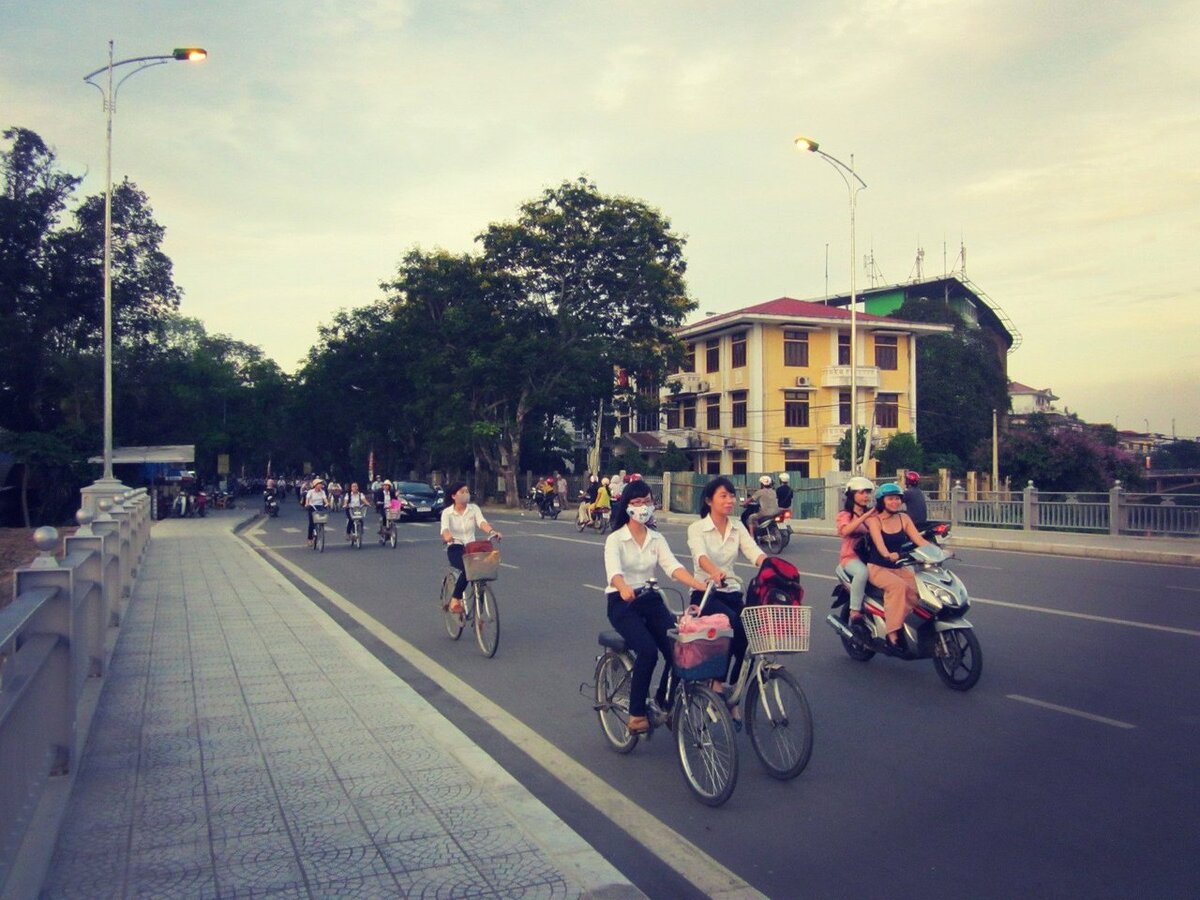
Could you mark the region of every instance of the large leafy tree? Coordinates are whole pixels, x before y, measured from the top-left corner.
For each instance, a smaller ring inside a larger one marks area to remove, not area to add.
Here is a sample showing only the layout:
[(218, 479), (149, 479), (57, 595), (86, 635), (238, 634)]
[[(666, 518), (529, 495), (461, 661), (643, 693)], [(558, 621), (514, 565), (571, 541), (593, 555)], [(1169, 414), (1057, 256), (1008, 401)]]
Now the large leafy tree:
[[(1095, 492), (1108, 490), (1118, 478), (1127, 486), (1139, 484), (1141, 477), (1137, 462), (1129, 453), (1106, 444), (1092, 430), (1055, 427), (1041, 413), (1030, 416), (1024, 428), (1007, 430), (1000, 438), (999, 453), (1001, 470), (1011, 477), (1013, 484), (1022, 487), (1031, 480), (1041, 491)], [(983, 463), (982, 452), (976, 459)]]
[(979, 329), (968, 326), (956, 312), (941, 300), (920, 298), (907, 300), (891, 317), (907, 321), (952, 324), (954, 333), (923, 336), (918, 342), (916, 375), (917, 387), (917, 430), (923, 450), (944, 460), (952, 458), (965, 463), (981, 443), (991, 439), (993, 409), (1005, 414), (1009, 407), (1006, 374), (993, 345)]

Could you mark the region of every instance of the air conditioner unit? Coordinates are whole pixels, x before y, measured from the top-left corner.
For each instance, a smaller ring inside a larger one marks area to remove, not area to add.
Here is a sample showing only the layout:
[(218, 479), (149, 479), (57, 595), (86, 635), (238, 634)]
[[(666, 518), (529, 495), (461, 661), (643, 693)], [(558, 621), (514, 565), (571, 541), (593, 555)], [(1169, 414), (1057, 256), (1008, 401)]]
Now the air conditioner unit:
[(697, 392), (707, 392), (709, 389), (709, 383), (706, 381), (698, 381), (697, 384)]
[(780, 439), (780, 448), (787, 448), (791, 446), (791, 437), (784, 437)]
[(723, 448), (727, 449), (737, 447), (735, 439), (731, 438), (724, 438), (722, 444)]
[(798, 387), (807, 387), (811, 386), (811, 380), (809, 376), (797, 376), (795, 380), (795, 385)]

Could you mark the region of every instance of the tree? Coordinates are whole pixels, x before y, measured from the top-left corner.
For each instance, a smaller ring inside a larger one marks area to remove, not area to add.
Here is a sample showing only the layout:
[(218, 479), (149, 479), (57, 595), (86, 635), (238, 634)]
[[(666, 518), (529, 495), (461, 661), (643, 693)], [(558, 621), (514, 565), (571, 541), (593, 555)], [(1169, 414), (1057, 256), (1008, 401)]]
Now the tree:
[(1177, 440), (1157, 448), (1151, 455), (1151, 462), (1153, 467), (1159, 469), (1200, 469), (1200, 441), (1192, 440)]
[(994, 347), (979, 329), (968, 326), (956, 312), (942, 301), (928, 298), (914, 298), (906, 302), (890, 316), (905, 321), (951, 324), (955, 329), (953, 333), (922, 336), (917, 342), (917, 432), (926, 451), (942, 455), (952, 454), (962, 460), (970, 459), (978, 444), (991, 438), (993, 409), (1003, 414), (1009, 410), (1006, 375)]
[(925, 468), (925, 454), (922, 446), (911, 433), (903, 432), (893, 436), (886, 445), (875, 454), (881, 472), (891, 473), (901, 469), (921, 470)]
[[(1029, 417), (1025, 427), (1007, 431), (1001, 435), (999, 447), (1000, 470), (1010, 476), (1015, 485), (1023, 486), (1031, 480), (1040, 491), (1097, 492), (1109, 490), (1117, 479), (1128, 486), (1140, 482), (1140, 472), (1136, 461), (1129, 453), (1106, 445), (1087, 429), (1054, 429), (1043, 415), (1035, 414)], [(983, 468), (982, 447), (975, 462)]]
[(669, 441), (660, 461), (660, 472), (692, 471), (692, 460), (673, 441)]
[[(834, 451), (834, 457), (838, 462), (840, 471), (853, 471), (853, 467), (850, 463), (850, 439), (851, 429), (847, 427)], [(857, 446), (861, 457), (863, 448), (867, 445), (868, 429), (863, 426), (858, 427)]]

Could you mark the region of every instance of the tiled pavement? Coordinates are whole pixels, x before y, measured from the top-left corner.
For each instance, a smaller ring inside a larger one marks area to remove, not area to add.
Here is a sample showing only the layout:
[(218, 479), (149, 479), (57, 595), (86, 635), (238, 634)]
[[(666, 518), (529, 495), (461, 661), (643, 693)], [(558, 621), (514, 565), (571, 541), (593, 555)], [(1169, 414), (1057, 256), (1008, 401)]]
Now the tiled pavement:
[(642, 896), (618, 872), (449, 723), (232, 534), (236, 518), (158, 522), (121, 631), (42, 894), (44, 898), (168, 897), (623, 897)]

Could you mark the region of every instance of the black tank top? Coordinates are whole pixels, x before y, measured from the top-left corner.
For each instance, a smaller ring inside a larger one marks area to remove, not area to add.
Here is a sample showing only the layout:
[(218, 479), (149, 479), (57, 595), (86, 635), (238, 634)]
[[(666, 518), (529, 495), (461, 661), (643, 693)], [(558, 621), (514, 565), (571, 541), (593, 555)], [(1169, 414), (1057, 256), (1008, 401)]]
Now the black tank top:
[[(882, 530), (883, 541), (889, 552), (899, 553), (901, 549), (908, 541), (904, 526), (905, 515), (901, 512), (898, 516), (901, 523), (901, 529), (893, 534)], [(898, 568), (900, 564), (880, 555), (873, 540), (869, 540), (869, 563), (889, 568)]]

